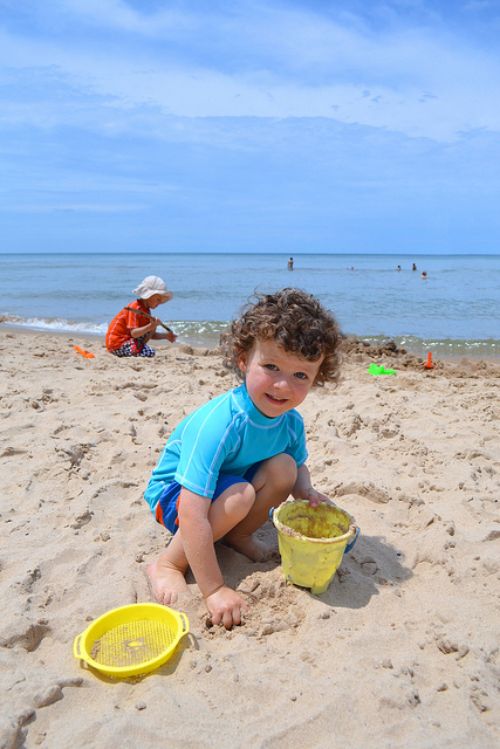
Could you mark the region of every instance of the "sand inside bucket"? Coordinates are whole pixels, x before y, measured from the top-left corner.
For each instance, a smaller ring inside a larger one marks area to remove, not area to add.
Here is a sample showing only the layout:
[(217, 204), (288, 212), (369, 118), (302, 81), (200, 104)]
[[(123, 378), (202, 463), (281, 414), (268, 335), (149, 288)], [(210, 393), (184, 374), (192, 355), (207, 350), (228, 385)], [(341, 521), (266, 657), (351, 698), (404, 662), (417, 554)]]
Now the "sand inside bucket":
[(330, 505), (322, 504), (314, 508), (306, 505), (291, 503), (280, 515), (279, 519), (283, 527), (282, 531), (291, 535), (298, 535), (313, 539), (332, 539), (343, 535), (349, 531), (350, 525), (350, 518), (344, 511), (339, 508)]

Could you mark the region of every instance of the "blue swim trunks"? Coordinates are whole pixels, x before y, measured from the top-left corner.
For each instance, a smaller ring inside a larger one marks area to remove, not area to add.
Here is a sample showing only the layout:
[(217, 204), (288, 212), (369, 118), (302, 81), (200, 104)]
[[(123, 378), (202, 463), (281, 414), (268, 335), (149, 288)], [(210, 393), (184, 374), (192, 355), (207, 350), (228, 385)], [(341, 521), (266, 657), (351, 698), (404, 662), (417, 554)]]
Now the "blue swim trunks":
[[(157, 522), (164, 526), (173, 534), (177, 531), (179, 524), (178, 517), (179, 497), (182, 487), (177, 481), (173, 481), (167, 485), (162, 493), (156, 506), (155, 514)], [(260, 466), (264, 461), (260, 461), (247, 470), (244, 476), (231, 475), (227, 474), (220, 474), (216, 486), (214, 494), (210, 501), (214, 502), (227, 488), (238, 483), (251, 483), (254, 476)]]

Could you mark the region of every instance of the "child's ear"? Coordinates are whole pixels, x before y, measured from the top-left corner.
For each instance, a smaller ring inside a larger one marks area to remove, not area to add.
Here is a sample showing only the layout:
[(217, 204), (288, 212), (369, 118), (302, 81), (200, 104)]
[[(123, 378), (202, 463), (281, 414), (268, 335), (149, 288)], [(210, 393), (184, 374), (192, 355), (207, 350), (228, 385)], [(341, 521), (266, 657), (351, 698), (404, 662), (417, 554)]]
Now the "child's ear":
[(247, 363), (247, 353), (243, 351), (238, 354), (237, 364), (238, 368), (242, 373), (246, 373)]

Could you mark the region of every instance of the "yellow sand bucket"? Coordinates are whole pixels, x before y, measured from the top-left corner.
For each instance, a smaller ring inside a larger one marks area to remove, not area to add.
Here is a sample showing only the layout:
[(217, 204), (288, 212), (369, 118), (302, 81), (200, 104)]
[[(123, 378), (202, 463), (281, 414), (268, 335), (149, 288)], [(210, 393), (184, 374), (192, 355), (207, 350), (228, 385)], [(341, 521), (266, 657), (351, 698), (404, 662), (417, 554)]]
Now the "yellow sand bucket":
[(359, 532), (354, 520), (348, 513), (333, 504), (322, 503), (312, 508), (307, 500), (288, 500), (274, 510), (272, 518), (278, 532), (279, 549), (282, 561), (282, 570), (286, 579), (299, 586), (310, 588), (313, 594), (318, 595), (327, 589), (346, 552), (350, 551), (357, 539)]
[(86, 630), (76, 637), (73, 644), (73, 651), (75, 658), (81, 659), (93, 668), (112, 678), (125, 678), (149, 673), (162, 665), (171, 657), (181, 638), (189, 632), (189, 622), (186, 614), (155, 603), (138, 603), (112, 609), (91, 623)]

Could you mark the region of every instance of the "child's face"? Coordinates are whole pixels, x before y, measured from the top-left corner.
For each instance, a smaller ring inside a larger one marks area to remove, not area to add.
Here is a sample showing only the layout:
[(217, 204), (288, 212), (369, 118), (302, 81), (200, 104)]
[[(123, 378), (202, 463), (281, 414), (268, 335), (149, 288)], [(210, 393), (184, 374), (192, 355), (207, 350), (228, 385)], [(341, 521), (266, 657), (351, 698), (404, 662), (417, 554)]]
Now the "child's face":
[(324, 357), (312, 362), (296, 354), (286, 351), (273, 340), (257, 340), (250, 352), (241, 356), (238, 364), (241, 370), (245, 375), (245, 380), (248, 392), (253, 403), (263, 414), (269, 417), (277, 417), (302, 403), (313, 385)]
[(150, 309), (154, 309), (160, 305), (168, 301), (172, 298), (172, 295), (169, 291), (167, 295), (155, 294), (148, 298), (150, 299), (145, 300), (146, 304)]

